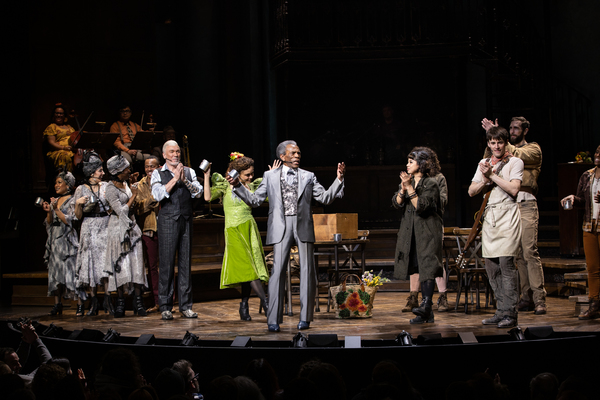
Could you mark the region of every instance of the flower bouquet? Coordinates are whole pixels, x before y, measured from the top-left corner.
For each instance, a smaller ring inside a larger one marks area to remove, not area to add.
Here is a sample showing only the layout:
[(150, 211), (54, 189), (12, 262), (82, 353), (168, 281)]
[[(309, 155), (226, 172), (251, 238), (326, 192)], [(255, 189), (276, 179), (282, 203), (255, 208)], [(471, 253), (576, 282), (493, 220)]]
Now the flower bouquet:
[(575, 161), (578, 163), (592, 163), (592, 160), (589, 152), (587, 151), (580, 151), (575, 157)]
[[(335, 313), (337, 317), (342, 319), (355, 318), (367, 318), (372, 317), (372, 310), (374, 298), (377, 291), (377, 285), (368, 285), (356, 275), (347, 275), (342, 284), (330, 288), (330, 292), (333, 299)], [(347, 279), (352, 276), (358, 280), (359, 284), (347, 284)]]

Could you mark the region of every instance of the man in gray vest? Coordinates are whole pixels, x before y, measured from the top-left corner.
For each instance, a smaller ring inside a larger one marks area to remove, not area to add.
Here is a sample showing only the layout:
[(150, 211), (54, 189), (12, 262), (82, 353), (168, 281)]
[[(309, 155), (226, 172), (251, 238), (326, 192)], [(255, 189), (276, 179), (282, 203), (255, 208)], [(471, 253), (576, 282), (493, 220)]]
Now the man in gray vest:
[(325, 205), (332, 203), (335, 198), (343, 196), (344, 162), (337, 165), (337, 178), (327, 190), (319, 183), (313, 173), (299, 168), (301, 153), (295, 141), (288, 140), (278, 144), (277, 154), (283, 163), (282, 167), (264, 172), (263, 181), (253, 194), (239, 183), (238, 179), (233, 180), (228, 175), (227, 179), (234, 187), (233, 192), (251, 207), (258, 207), (268, 196), (269, 210), (266, 245), (274, 245), (273, 267), (269, 283), (269, 305), (267, 313), (268, 331), (277, 333), (280, 329), (279, 325), (283, 320), (283, 305), (286, 268), (290, 253), (290, 249), (294, 242), (297, 243), (300, 261), (300, 297), (301, 309), (298, 329), (308, 329), (313, 317), (316, 285), (316, 278), (314, 262), (314, 245), (315, 240), (314, 227), (311, 211), (312, 198)]
[(151, 180), (152, 196), (162, 204), (158, 216), (158, 223), (157, 230), (159, 246), (159, 308), (163, 320), (173, 320), (172, 310), (173, 306), (175, 257), (177, 252), (178, 264), (178, 280), (179, 310), (185, 318), (197, 318), (197, 313), (192, 311), (193, 300), (191, 278), (191, 242), (193, 230), (193, 221), (192, 198), (198, 197), (203, 194), (203, 188), (198, 181), (194, 170), (184, 166), (180, 161), (181, 155), (180, 148), (176, 141), (170, 140), (163, 145), (163, 156), (166, 164), (152, 173)]

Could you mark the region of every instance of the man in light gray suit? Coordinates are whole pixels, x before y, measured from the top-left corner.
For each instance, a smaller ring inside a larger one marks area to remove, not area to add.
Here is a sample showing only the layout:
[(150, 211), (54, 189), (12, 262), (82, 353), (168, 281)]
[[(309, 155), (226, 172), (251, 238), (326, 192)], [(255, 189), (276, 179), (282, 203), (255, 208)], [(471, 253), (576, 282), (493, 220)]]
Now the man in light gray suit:
[(343, 196), (345, 164), (339, 163), (337, 169), (337, 178), (327, 191), (317, 180), (313, 173), (299, 168), (301, 153), (297, 143), (291, 140), (280, 143), (277, 148), (277, 154), (283, 163), (282, 167), (265, 172), (262, 182), (253, 194), (236, 180), (228, 176), (227, 179), (234, 187), (232, 191), (251, 207), (258, 207), (269, 197), (269, 214), (266, 245), (274, 245), (273, 268), (269, 283), (269, 305), (267, 313), (268, 331), (277, 333), (280, 329), (279, 325), (283, 320), (283, 307), (286, 267), (289, 259), (291, 246), (296, 243), (299, 251), (300, 265), (300, 293), (301, 311), (298, 329), (308, 329), (313, 318), (316, 284), (316, 278), (314, 262), (314, 244), (315, 240), (314, 227), (311, 211), (311, 200), (313, 199), (325, 205), (331, 204), (335, 198)]

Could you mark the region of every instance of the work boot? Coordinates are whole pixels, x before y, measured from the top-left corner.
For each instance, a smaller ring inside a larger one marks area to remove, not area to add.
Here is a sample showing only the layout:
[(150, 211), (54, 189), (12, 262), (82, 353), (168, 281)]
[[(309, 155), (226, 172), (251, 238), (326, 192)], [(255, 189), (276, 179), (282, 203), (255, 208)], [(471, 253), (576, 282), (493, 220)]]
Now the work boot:
[(529, 300), (525, 300), (521, 298), (517, 306), (518, 311), (533, 311), (535, 307), (533, 301)]
[(448, 310), (449, 306), (446, 292), (442, 292), (444, 293), (440, 293), (437, 303), (437, 311), (440, 312), (444, 312)]
[(595, 319), (600, 317), (600, 300), (591, 300), (590, 303), (588, 310), (585, 311), (580, 314), (578, 318), (580, 320), (588, 320)]
[(402, 309), (402, 312), (411, 312), (413, 308), (415, 308), (419, 306), (418, 299), (418, 292), (414, 291), (416, 292), (411, 291), (407, 300), (406, 306)]
[(544, 303), (538, 303), (537, 305), (536, 303), (534, 314), (537, 315), (541, 315), (546, 314), (547, 310), (546, 304)]

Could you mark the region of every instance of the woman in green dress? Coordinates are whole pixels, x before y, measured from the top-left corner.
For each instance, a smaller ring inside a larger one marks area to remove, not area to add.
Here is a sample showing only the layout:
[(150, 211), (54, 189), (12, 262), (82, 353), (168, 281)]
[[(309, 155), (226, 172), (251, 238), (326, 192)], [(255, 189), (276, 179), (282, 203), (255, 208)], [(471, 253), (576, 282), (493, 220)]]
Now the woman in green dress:
[[(205, 177), (204, 188), (205, 201), (210, 201), (221, 198), (225, 215), (225, 248), (220, 285), (221, 289), (241, 286), (241, 301), (239, 311), (241, 320), (251, 321), (248, 302), (252, 288), (260, 299), (266, 312), (268, 304), (262, 282), (268, 282), (268, 273), (260, 233), (251, 212), (251, 208), (232, 192), (231, 186), (221, 174), (214, 172), (209, 182)], [(233, 153), (229, 156), (232, 160), (229, 165), (226, 174), (235, 169), (239, 174), (239, 181), (253, 193), (261, 182), (262, 178), (252, 180), (254, 176), (254, 160), (239, 153)], [(210, 176), (210, 172), (204, 176)]]

